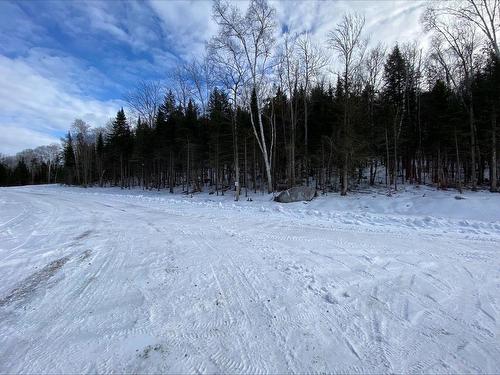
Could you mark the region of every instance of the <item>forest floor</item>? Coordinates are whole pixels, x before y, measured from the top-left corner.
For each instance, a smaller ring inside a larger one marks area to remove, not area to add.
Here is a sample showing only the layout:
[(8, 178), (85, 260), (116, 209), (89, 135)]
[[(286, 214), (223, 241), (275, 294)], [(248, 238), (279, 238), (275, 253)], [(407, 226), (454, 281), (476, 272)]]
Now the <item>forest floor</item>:
[(309, 203), (277, 204), (267, 195), (252, 195), (252, 201), (233, 202), (230, 193), (222, 197), (203, 193), (191, 197), (133, 190), (49, 186), (0, 188), (0, 373), (291, 373), (402, 373), (496, 373), (500, 367), (500, 194), (466, 192), (461, 200), (455, 199), (457, 192), (409, 187), (388, 198), (383, 190), (367, 190), (343, 198), (335, 194), (320, 197)]

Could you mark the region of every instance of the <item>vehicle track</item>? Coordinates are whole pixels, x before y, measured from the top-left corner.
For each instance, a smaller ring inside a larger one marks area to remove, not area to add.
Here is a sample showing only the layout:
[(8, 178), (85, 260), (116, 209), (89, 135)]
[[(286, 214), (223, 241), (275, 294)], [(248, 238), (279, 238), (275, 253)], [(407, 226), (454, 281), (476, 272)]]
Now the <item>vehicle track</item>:
[[(220, 209), (190, 202), (138, 198), (132, 195), (90, 194), (84, 190), (39, 188), (43, 196), (35, 195), (37, 188), (7, 191), (3, 202), (16, 202), (27, 211), (7, 218), (0, 213), (0, 275), (2, 301), (26, 279), (60, 259), (67, 259), (54, 275), (34, 286), (34, 295), (0, 307), (12, 310), (16, 318), (0, 321), (0, 372), (77, 372), (266, 373), (289, 372), (303, 373), (470, 372), (494, 372), (500, 365), (500, 346), (498, 340), (500, 266), (497, 254), (499, 241), (493, 236), (479, 234), (486, 227), (479, 225), (469, 237), (451, 234), (420, 233), (410, 228), (414, 220), (387, 231), (382, 226), (366, 227), (366, 223), (336, 226), (334, 222), (299, 221), (276, 211), (258, 213), (231, 207)], [(363, 215), (343, 221), (363, 221)], [(443, 228), (444, 220), (436, 220)]]

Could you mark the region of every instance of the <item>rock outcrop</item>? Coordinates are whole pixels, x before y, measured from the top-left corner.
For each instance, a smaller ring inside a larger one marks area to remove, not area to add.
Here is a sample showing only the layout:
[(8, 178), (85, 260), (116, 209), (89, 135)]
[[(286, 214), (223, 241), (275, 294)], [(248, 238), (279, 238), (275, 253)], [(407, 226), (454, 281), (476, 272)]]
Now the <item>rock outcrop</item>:
[(301, 187), (295, 187), (285, 190), (281, 192), (275, 197), (275, 201), (282, 203), (288, 203), (302, 201), (311, 201), (316, 195), (316, 189), (311, 187), (303, 186)]

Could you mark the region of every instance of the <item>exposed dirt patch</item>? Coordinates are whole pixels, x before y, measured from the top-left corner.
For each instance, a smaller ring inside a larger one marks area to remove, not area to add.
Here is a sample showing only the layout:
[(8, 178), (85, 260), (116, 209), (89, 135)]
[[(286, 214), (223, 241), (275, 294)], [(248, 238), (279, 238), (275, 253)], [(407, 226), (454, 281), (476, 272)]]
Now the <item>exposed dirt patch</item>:
[(162, 344), (157, 344), (155, 345), (149, 345), (146, 347), (144, 349), (138, 356), (139, 358), (146, 359), (150, 357), (151, 353), (155, 352), (163, 354), (164, 353), (166, 353), (166, 350)]
[(54, 276), (59, 269), (69, 260), (69, 257), (63, 257), (48, 264), (40, 270), (34, 273), (22, 281), (5, 297), (0, 300), (0, 308), (16, 302), (21, 302), (27, 299), (35, 293), (37, 289), (44, 285), (50, 278)]
[(88, 230), (86, 231), (75, 237), (74, 236), (74, 240), (80, 240), (89, 236), (92, 232), (91, 230)]
[(82, 262), (88, 259), (92, 254), (93, 253), (92, 250), (88, 249), (81, 253), (81, 254), (79, 258), (79, 261)]

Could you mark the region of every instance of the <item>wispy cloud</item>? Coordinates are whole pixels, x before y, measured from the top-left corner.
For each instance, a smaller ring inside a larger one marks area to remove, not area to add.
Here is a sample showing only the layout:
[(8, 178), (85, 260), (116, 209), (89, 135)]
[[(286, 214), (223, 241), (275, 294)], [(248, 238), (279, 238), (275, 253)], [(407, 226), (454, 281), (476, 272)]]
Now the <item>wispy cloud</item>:
[[(0, 145), (0, 152), (12, 152), (17, 138), (18, 151), (28, 144), (32, 144), (34, 136), (41, 141), (49, 139), (54, 140), (69, 128), (74, 118), (79, 117), (94, 125), (103, 125), (116, 111), (122, 103), (118, 100), (99, 101), (87, 95), (72, 82), (70, 74), (68, 81), (64, 78), (58, 79), (54, 76), (54, 72), (44, 74), (36, 70), (28, 63), (32, 60), (19, 58), (13, 59), (0, 55), (0, 126), (3, 130)], [(17, 129), (15, 138), (12, 129)], [(30, 134), (30, 138), (25, 138)]]
[(203, 53), (205, 43), (216, 31), (216, 25), (211, 16), (212, 8), (212, 3), (209, 1), (173, 1), (151, 0), (150, 5), (155, 12), (159, 19), (170, 48), (178, 53), (181, 58), (188, 59)]
[[(216, 33), (217, 28), (211, 16), (212, 1), (176, 1), (150, 0), (145, 1), (64, 1), (0, 2), (0, 152), (11, 152), (56, 140), (68, 128), (75, 117), (80, 117), (97, 126), (103, 125), (123, 103), (124, 94), (139, 80), (165, 80), (176, 64), (203, 54), (206, 41)], [(310, 34), (316, 42), (324, 46), (327, 34), (347, 11), (357, 11), (367, 16), (366, 32), (373, 42), (382, 40), (389, 44), (421, 37), (419, 18), (424, 3), (420, 1), (307, 1), (270, 1), (276, 8), (281, 30)], [(236, 2), (243, 10), (248, 2)]]

